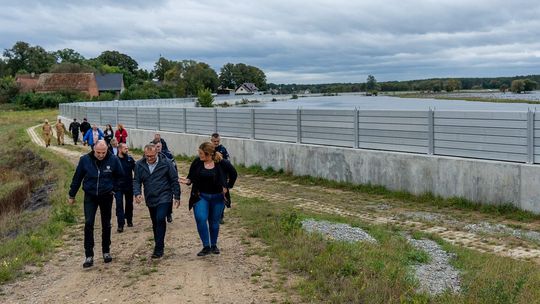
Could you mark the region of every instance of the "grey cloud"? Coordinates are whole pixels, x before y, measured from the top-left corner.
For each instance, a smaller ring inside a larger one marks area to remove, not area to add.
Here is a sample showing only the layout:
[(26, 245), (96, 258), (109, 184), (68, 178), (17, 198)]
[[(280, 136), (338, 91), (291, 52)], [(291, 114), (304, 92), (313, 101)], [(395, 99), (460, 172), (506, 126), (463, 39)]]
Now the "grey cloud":
[(191, 59), (207, 62), (219, 72), (219, 67), (228, 62), (243, 62), (255, 65), (267, 71), (269, 82), (302, 82), (363, 81), (368, 74), (375, 74), (379, 80), (387, 80), (445, 76), (476, 76), (529, 73), (539, 66), (540, 58), (538, 41), (540, 37), (540, 3), (530, 0), (505, 1), (497, 0), (443, 0), (439, 1), (417, 0), (406, 1), (390, 0), (384, 2), (331, 0), (295, 1), (274, 0), (262, 3), (244, 0), (230, 1), (110, 1), (100, 0), (91, 2), (81, 1), (20, 1), (16, 3), (0, 0), (0, 48), (9, 48), (18, 40), (40, 45), (51, 51), (69, 46), (87, 57), (93, 57), (108, 49), (115, 49), (133, 57), (145, 68), (151, 69), (160, 54), (174, 60)]

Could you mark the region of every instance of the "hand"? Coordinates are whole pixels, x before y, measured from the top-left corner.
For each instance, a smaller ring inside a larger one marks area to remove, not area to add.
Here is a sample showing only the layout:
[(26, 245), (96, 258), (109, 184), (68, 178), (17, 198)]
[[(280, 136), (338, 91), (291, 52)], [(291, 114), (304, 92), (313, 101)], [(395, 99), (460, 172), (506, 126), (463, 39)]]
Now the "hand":
[(179, 180), (180, 183), (182, 184), (189, 185), (191, 184), (191, 180), (187, 178), (180, 177)]
[(228, 188), (224, 187), (223, 188), (223, 194), (226, 194), (228, 192)]
[(75, 202), (75, 198), (68, 198), (68, 204), (73, 205)]
[(180, 199), (175, 199), (174, 198), (173, 203), (175, 207), (176, 208), (180, 207), (181, 202)]
[(142, 195), (137, 195), (136, 197), (135, 195), (135, 200), (137, 204), (140, 204), (143, 200), (143, 199)]

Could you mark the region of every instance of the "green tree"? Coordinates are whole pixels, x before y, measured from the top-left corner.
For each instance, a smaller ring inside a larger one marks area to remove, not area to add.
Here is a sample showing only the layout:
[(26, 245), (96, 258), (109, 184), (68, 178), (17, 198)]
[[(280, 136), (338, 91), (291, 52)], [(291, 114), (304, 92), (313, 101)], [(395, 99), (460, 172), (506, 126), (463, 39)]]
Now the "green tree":
[(525, 89), (525, 81), (521, 79), (517, 79), (512, 81), (511, 86), (510, 88), (511, 92), (518, 93), (520, 93), (524, 91)]
[(525, 79), (524, 82), (524, 91), (532, 91), (536, 89), (537, 87), (537, 82), (534, 81), (529, 79)]
[(231, 63), (226, 63), (220, 70), (219, 78), (220, 86), (223, 88), (236, 89), (237, 85), (234, 78), (234, 70), (235, 66)]
[(206, 63), (199, 62), (189, 66), (186, 70), (184, 77), (187, 84), (187, 91), (188, 95), (193, 95), (197, 94), (202, 89), (208, 89), (211, 91), (216, 91), (218, 84), (218, 77), (215, 71)]
[(97, 71), (92, 67), (87, 65), (76, 63), (67, 62), (63, 62), (54, 65), (50, 68), (49, 72), (54, 73), (93, 73)]
[(176, 63), (176, 62), (167, 59), (161, 56), (160, 56), (156, 63), (155, 63), (153, 72), (156, 78), (160, 81), (164, 81), (165, 79), (165, 73), (169, 70), (173, 68)]
[(101, 63), (110, 66), (116, 66), (132, 74), (135, 74), (138, 68), (138, 63), (134, 59), (127, 55), (116, 51), (110, 51), (108, 50), (101, 53), (96, 59)]
[(201, 107), (213, 107), (213, 104), (214, 98), (212, 95), (212, 91), (208, 89), (203, 89), (199, 90), (197, 95), (198, 97), (198, 102)]
[(4, 103), (9, 102), (12, 98), (16, 96), (19, 90), (19, 88), (16, 82), (14, 77), (10, 76), (5, 76), (1, 78), (0, 79), (0, 103)]
[(4, 77), (12, 74), (11, 73), (11, 72), (6, 61), (4, 59), (0, 58), (0, 77)]
[(86, 60), (81, 54), (72, 49), (67, 48), (63, 48), (65, 49), (55, 51), (53, 54), (54, 54), (58, 63), (71, 63), (80, 64), (82, 65)]
[(507, 90), (508, 92), (508, 85), (503, 83), (503, 84), (500, 85), (499, 90), (504, 93), (506, 93)]
[(376, 78), (372, 75), (368, 75), (366, 82), (366, 91), (370, 92), (378, 90), (377, 89), (377, 82)]
[(457, 79), (450, 79), (446, 82), (445, 89), (448, 92), (452, 92), (456, 90), (460, 90), (461, 88), (461, 82)]
[(230, 63), (226, 63), (221, 69), (219, 78), (221, 86), (225, 88), (230, 88), (235, 89), (244, 83), (253, 83), (261, 90), (267, 90), (266, 76), (264, 72), (258, 68), (253, 66), (247, 65), (243, 63), (234, 64)]
[(25, 70), (28, 73), (42, 73), (47, 71), (52, 65), (56, 63), (56, 58), (54, 54), (48, 52), (40, 46), (32, 46), (25, 42), (19, 41), (10, 49), (4, 49), (3, 55), (7, 61), (7, 65), (13, 75), (19, 71)]

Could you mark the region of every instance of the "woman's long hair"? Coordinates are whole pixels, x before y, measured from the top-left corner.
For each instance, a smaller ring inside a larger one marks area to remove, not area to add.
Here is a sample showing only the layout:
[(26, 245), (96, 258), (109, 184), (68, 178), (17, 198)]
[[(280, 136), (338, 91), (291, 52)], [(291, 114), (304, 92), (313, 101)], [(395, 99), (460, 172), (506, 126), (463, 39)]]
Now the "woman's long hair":
[(216, 152), (215, 149), (214, 145), (210, 142), (203, 142), (199, 147), (200, 150), (203, 151), (204, 154), (211, 156), (212, 160), (216, 163), (220, 162), (223, 158), (222, 154), (220, 152)]

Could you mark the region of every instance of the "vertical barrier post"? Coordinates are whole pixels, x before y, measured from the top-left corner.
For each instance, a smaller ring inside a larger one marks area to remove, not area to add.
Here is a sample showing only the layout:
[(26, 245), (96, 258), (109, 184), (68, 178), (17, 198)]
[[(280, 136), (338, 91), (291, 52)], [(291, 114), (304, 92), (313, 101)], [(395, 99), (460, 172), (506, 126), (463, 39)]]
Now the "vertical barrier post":
[(120, 124), (119, 117), (119, 108), (117, 105), (116, 110), (116, 123), (117, 125)]
[(187, 109), (185, 108), (183, 108), (183, 132), (186, 133), (187, 133)]
[(218, 115), (217, 108), (214, 108), (214, 132), (217, 133), (218, 131)]
[(136, 113), (135, 118), (135, 128), (138, 129), (138, 119), (139, 121), (138, 107), (135, 107), (136, 112), (135, 115)]
[(359, 147), (359, 112), (358, 108), (355, 107), (354, 113), (354, 117), (353, 121), (354, 125), (353, 129), (354, 139), (354, 144), (353, 148), (358, 149)]
[(99, 107), (99, 125), (103, 126), (102, 117), (102, 109), (103, 108)]
[(161, 107), (158, 106), (157, 109), (157, 130), (160, 131), (161, 131), (160, 114), (161, 110), (160, 112)]
[(255, 109), (251, 108), (253, 109), (250, 109), (250, 113), (251, 129), (251, 139), (255, 139)]
[(534, 112), (529, 109), (528, 108), (527, 119), (527, 163), (529, 164), (533, 164), (534, 162), (534, 128), (535, 112)]
[(434, 153), (434, 112), (432, 108), (430, 106), (428, 113), (428, 155), (433, 155)]
[(296, 143), (300, 143), (302, 142), (301, 125), (301, 110), (299, 107), (297, 110), (297, 138)]

